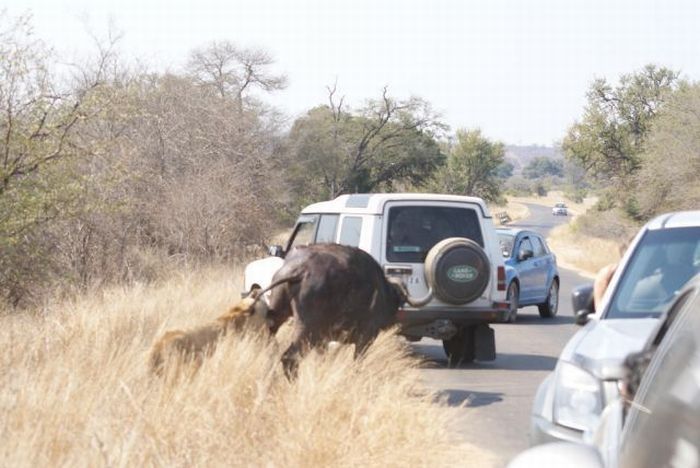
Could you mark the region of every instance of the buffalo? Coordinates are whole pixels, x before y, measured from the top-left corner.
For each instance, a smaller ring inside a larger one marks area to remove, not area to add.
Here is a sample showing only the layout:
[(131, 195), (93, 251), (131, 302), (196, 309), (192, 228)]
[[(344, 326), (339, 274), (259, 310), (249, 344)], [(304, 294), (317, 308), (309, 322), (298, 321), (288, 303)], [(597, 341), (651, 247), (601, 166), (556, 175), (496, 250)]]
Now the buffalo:
[(299, 357), (308, 349), (327, 341), (339, 341), (354, 344), (356, 356), (360, 355), (381, 331), (397, 323), (397, 312), (404, 302), (413, 303), (402, 284), (387, 279), (380, 266), (371, 255), (357, 248), (336, 244), (315, 244), (294, 248), (288, 253), (282, 266), (273, 276), (271, 286), (265, 289), (270, 291), (268, 321), (273, 335), (288, 318), (294, 317), (294, 331), (291, 343), (282, 356), (283, 367), (288, 376), (293, 376), (296, 372)]

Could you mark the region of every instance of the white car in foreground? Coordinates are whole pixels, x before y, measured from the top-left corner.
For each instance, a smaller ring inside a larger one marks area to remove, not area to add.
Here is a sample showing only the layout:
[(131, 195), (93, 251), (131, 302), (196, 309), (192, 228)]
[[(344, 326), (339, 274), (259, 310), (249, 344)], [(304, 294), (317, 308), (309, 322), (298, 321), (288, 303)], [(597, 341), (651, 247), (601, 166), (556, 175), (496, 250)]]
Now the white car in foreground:
[(619, 398), (618, 382), (623, 376), (623, 361), (626, 356), (641, 349), (657, 323), (658, 319), (687, 281), (700, 271), (700, 210), (662, 215), (651, 221), (640, 230), (622, 259), (606, 291), (599, 310), (592, 311), (592, 286), (580, 287), (573, 292), (577, 324), (586, 325), (572, 337), (563, 349), (554, 371), (547, 376), (536, 393), (531, 416), (530, 443), (534, 445), (554, 441), (581, 441), (585, 433), (591, 433), (596, 429), (602, 408)]
[(593, 445), (569, 442), (563, 442), (540, 445), (524, 451), (511, 461), (507, 468), (575, 466), (579, 468), (622, 468), (695, 467), (700, 466), (700, 369), (700, 274), (689, 281), (666, 311), (641, 352), (630, 355), (626, 360), (626, 376), (624, 382), (626, 401), (618, 400), (607, 405), (602, 414), (600, 424), (592, 440)]

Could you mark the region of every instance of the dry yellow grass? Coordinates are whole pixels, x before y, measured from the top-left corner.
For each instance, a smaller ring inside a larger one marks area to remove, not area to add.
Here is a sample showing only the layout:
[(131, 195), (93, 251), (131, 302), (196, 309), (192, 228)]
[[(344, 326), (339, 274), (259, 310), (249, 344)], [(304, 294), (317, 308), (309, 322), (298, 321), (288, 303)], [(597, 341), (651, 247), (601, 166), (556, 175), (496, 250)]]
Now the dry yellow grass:
[(146, 358), (153, 340), (169, 327), (185, 328), (213, 319), (238, 298), (239, 286), (233, 280), (241, 273), (219, 270), (196, 274), (184, 274), (160, 286), (113, 289), (62, 304), (51, 304), (33, 314), (0, 315), (0, 462), (1, 466), (413, 466), (492, 465), (492, 456), (455, 439), (449, 427), (455, 420), (455, 410), (437, 400), (420, 384), (419, 361), (409, 353), (403, 342), (390, 332), (382, 335), (363, 359), (354, 361), (352, 349), (342, 346), (323, 353), (313, 353), (302, 361), (297, 381), (289, 383), (278, 365), (281, 348), (275, 341), (252, 333), (227, 337), (193, 376), (156, 378), (148, 372)]
[(556, 253), (559, 266), (564, 268), (576, 270), (585, 276), (592, 278), (599, 269), (606, 265), (616, 262), (620, 259), (619, 244), (613, 241), (599, 238), (581, 235), (573, 231), (570, 224), (563, 224), (552, 229), (547, 241), (552, 251)]

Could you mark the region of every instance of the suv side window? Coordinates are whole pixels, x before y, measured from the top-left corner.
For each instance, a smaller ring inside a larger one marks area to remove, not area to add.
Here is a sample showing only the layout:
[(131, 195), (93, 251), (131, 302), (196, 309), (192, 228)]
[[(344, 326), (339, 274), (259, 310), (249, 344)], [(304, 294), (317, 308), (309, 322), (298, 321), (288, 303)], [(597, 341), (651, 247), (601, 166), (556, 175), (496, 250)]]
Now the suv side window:
[(335, 214), (325, 214), (321, 215), (315, 241), (317, 243), (331, 243), (335, 242), (336, 234), (336, 230), (338, 222), (339, 215)]
[(356, 216), (347, 216), (343, 219), (342, 223), (339, 242), (341, 244), (355, 247), (359, 246), (360, 237), (362, 225), (362, 217)]

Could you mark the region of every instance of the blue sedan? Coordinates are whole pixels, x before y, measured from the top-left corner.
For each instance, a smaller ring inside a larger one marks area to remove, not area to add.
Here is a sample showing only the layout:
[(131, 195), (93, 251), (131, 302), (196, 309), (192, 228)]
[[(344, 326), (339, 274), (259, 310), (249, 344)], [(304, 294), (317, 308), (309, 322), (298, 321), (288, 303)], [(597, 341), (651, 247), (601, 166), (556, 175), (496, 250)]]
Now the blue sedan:
[(553, 318), (557, 313), (560, 280), (555, 256), (550, 250), (542, 236), (532, 231), (517, 229), (498, 228), (497, 231), (506, 267), (507, 300), (510, 304), (510, 313), (507, 322), (514, 322), (517, 317), (518, 308), (537, 304), (541, 318)]

